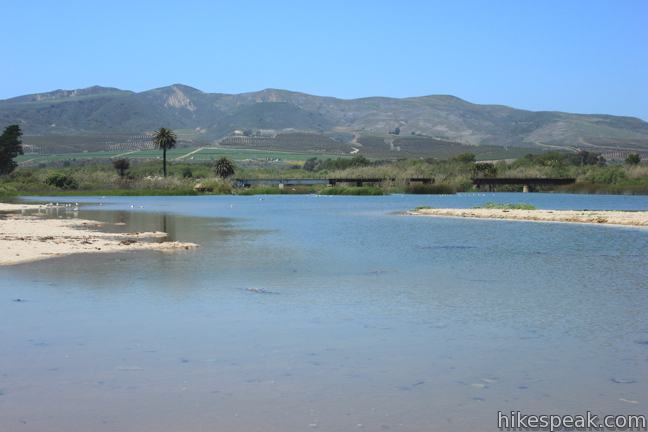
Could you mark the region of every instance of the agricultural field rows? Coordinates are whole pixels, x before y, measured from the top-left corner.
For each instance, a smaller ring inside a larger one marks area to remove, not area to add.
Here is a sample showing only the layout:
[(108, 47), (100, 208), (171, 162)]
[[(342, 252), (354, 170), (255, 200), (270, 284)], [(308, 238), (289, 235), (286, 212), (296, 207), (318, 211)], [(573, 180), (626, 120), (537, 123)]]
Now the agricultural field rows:
[[(246, 160), (273, 160), (278, 159), (284, 161), (304, 161), (315, 156), (322, 158), (336, 158), (343, 155), (332, 154), (287, 152), (270, 150), (257, 150), (228, 148), (198, 147), (194, 148), (171, 149), (167, 153), (167, 158), (171, 161), (175, 160), (188, 162), (195, 161), (206, 161), (225, 156), (237, 161)], [(59, 161), (69, 161), (124, 158), (133, 159), (155, 159), (163, 157), (160, 150), (138, 150), (129, 152), (111, 151), (79, 152), (44, 155), (32, 154), (25, 154), (17, 158), (18, 163), (24, 166)]]

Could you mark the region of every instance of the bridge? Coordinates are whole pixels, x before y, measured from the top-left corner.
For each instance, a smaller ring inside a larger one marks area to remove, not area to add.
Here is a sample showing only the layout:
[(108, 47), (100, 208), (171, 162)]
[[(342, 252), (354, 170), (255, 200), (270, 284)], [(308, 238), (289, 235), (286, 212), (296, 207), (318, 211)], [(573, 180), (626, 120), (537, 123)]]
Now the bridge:
[[(351, 184), (357, 186), (362, 186), (366, 184), (375, 185), (387, 181), (395, 182), (398, 179), (393, 178), (279, 178), (257, 179), (235, 179), (234, 185), (238, 187), (248, 187), (262, 185), (275, 185), (280, 187), (289, 186), (301, 186), (322, 185), (335, 186), (340, 183), (343, 184)], [(426, 177), (413, 177), (402, 179), (409, 185), (413, 183), (428, 184), (434, 183), (434, 179)]]
[(478, 188), (487, 187), (489, 191), (493, 190), (495, 186), (508, 185), (521, 185), (523, 188), (523, 192), (530, 192), (534, 187), (541, 186), (556, 186), (574, 184), (576, 180), (575, 178), (517, 178), (507, 177), (509, 178), (501, 177), (479, 177), (472, 179), (474, 185), (478, 187)]

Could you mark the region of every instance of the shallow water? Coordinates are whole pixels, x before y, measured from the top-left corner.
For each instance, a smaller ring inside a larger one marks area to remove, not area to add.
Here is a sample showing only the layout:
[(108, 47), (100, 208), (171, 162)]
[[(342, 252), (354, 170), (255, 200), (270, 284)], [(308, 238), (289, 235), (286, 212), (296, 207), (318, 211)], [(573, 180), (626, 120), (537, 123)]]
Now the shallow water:
[(648, 230), (605, 226), (414, 217), (397, 214), (417, 206), (470, 207), (489, 201), (534, 203), (539, 208), (648, 210), (648, 197), (529, 194), (463, 194), (455, 196), (323, 197), (311, 196), (214, 197), (95, 197), (70, 199), (82, 202), (80, 217), (126, 223), (111, 230), (165, 230), (172, 240), (200, 242), (198, 251), (173, 253), (146, 252), (73, 256), (0, 269), (0, 431), (102, 431), (141, 432), (352, 430), (401, 431), (496, 430), (497, 411), (519, 410), (529, 413), (646, 413), (648, 397)]

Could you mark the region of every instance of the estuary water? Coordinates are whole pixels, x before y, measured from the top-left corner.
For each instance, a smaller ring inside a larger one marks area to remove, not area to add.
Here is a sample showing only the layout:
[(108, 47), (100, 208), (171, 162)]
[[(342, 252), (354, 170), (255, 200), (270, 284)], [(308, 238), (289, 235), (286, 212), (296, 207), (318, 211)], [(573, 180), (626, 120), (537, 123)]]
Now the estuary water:
[[(175, 253), (143, 252), (70, 256), (0, 269), (0, 432), (55, 432), (340, 431), (497, 431), (497, 412), (581, 414), (588, 410), (598, 414), (646, 413), (648, 406), (648, 229), (553, 223), (536, 223), (405, 216), (399, 213), (423, 205), (435, 207), (472, 207), (490, 201), (532, 203), (539, 208), (648, 210), (648, 197), (541, 194), (461, 194), (454, 196), (329, 197), (307, 196), (95, 197), (66, 199), (81, 202), (79, 217), (118, 223), (111, 230), (165, 230), (170, 239), (200, 243), (200, 249)], [(60, 197), (33, 199), (64, 202)]]

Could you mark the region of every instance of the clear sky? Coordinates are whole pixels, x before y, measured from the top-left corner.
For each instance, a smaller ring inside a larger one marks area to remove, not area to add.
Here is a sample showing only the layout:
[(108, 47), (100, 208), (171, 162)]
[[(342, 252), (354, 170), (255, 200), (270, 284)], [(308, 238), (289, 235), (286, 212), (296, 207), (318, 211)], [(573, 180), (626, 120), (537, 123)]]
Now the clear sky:
[(526, 109), (633, 115), (648, 120), (648, 0), (589, 0), (379, 1), (329, 0), (279, 1), (166, 1), (162, 0), (60, 1), (3, 0), (1, 5), (0, 38), (2, 61), (0, 68), (0, 98), (64, 88), (73, 89), (97, 84), (139, 91), (180, 82), (210, 92), (239, 93), (272, 87), (345, 98), (380, 95), (399, 97), (435, 94), (452, 94), (476, 103), (498, 103)]

